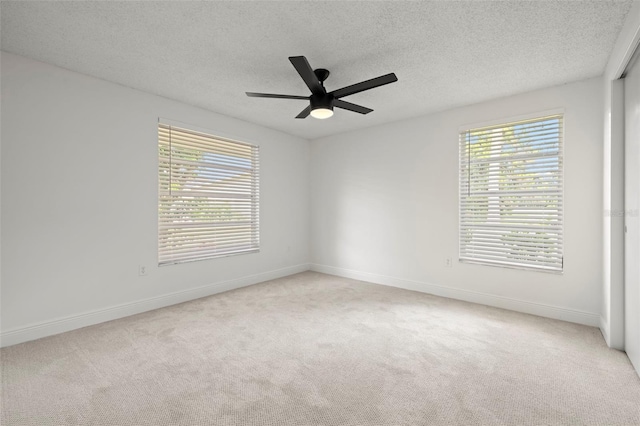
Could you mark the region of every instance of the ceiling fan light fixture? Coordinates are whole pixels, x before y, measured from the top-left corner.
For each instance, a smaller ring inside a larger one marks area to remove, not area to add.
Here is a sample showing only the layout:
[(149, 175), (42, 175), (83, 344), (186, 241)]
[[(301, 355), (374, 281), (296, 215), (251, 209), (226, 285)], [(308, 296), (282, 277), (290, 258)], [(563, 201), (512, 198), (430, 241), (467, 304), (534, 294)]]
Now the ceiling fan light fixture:
[(311, 110), (310, 112), (311, 116), (317, 119), (325, 119), (331, 117), (333, 114), (333, 103), (334, 99), (332, 95), (324, 93), (314, 94), (310, 97), (310, 102)]
[(319, 107), (310, 111), (311, 116), (317, 119), (325, 119), (331, 117), (333, 114), (333, 109), (329, 107)]

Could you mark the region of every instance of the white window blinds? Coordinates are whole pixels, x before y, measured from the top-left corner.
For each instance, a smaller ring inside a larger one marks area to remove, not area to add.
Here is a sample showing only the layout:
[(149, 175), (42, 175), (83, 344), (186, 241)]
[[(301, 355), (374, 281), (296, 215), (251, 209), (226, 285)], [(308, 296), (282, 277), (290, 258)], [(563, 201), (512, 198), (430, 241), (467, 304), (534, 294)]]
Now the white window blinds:
[(552, 115), (544, 117), (487, 127), (466, 130), (460, 133), (460, 199), (459, 244), (461, 261), (553, 271), (563, 271), (563, 162), (562, 155), (563, 115)]
[(259, 151), (257, 146), (223, 139), (210, 135), (160, 123), (158, 127), (159, 153), (158, 252), (159, 265), (185, 262), (243, 253), (259, 251), (258, 203), (259, 187)]

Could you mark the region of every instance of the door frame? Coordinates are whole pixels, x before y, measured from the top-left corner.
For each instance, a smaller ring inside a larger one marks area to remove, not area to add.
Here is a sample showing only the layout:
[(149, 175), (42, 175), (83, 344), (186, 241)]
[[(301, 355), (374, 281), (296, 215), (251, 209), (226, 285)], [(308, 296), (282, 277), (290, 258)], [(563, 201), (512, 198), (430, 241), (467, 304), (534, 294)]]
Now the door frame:
[[(640, 157), (635, 157), (639, 154), (640, 142), (640, 124), (635, 121), (640, 107), (640, 46), (638, 46), (633, 55), (625, 72), (624, 80), (625, 146), (625, 166), (624, 171), (625, 175), (624, 188), (625, 193), (624, 226), (624, 317), (624, 338), (625, 352), (640, 376), (640, 316), (640, 279), (637, 260), (640, 231), (637, 218), (640, 184), (638, 180), (640, 169)], [(628, 72), (632, 70), (633, 74), (633, 81), (629, 80)], [(632, 134), (634, 138), (627, 138)], [(631, 85), (635, 90), (630, 90)], [(629, 120), (630, 116), (635, 119)]]
[(640, 42), (640, 1), (636, 1), (630, 10), (611, 54), (604, 73), (604, 89), (603, 206), (603, 299), (600, 327), (607, 344), (612, 348), (624, 350), (624, 188), (624, 98), (623, 83), (620, 79)]

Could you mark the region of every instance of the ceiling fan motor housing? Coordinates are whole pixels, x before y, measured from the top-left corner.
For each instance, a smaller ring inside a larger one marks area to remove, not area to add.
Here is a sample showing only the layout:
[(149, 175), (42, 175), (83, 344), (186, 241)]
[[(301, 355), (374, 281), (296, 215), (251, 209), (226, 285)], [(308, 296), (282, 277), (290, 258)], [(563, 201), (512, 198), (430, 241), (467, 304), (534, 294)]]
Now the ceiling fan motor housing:
[(320, 108), (333, 110), (333, 106), (334, 96), (328, 92), (323, 94), (311, 94), (310, 99), (311, 110), (320, 109)]

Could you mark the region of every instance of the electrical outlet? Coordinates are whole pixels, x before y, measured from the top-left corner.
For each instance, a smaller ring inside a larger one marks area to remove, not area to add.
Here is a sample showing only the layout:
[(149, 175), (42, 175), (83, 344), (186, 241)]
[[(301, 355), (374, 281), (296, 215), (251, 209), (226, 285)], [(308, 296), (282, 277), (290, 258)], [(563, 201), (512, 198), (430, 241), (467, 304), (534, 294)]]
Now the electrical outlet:
[(146, 276), (148, 271), (147, 272), (147, 267), (143, 265), (140, 265), (139, 268), (139, 276)]
[(447, 268), (451, 268), (453, 266), (453, 262), (451, 257), (447, 257), (445, 260), (445, 265)]

